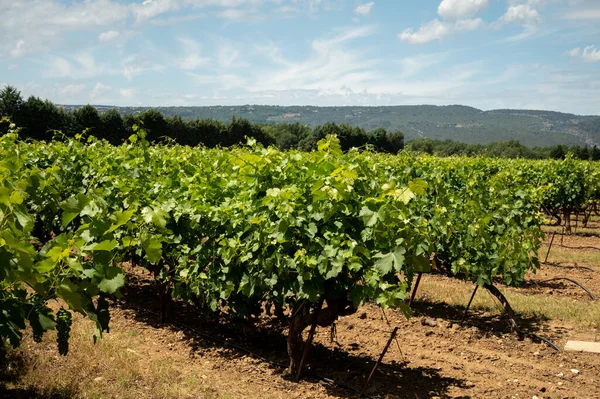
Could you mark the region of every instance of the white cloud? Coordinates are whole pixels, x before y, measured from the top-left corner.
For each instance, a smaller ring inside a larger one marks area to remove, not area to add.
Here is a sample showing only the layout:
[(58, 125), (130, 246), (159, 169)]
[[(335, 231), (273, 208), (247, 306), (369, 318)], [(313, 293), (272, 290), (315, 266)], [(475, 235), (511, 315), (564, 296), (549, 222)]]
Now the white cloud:
[(580, 54), (581, 50), (578, 46), (577, 48), (574, 48), (565, 52), (566, 55), (573, 57), (578, 57)]
[(581, 56), (584, 61), (591, 62), (600, 62), (600, 50), (595, 47), (595, 46), (591, 45), (584, 48), (582, 53)]
[(135, 89), (131, 88), (125, 88), (119, 90), (119, 95), (120, 93), (121, 98), (129, 100), (133, 99), (135, 95), (136, 91)]
[(110, 30), (105, 32), (100, 33), (98, 37), (101, 42), (107, 42), (115, 39), (120, 36), (119, 32), (114, 30)]
[(406, 29), (397, 36), (402, 40), (410, 44), (422, 44), (430, 42), (434, 40), (440, 40), (453, 33), (465, 31), (472, 31), (484, 26), (483, 20), (479, 18), (475, 19), (459, 20), (455, 22), (443, 22), (437, 19), (429, 22), (421, 26), (416, 32), (411, 29)]
[[(179, 11), (211, 7), (219, 10), (223, 18), (243, 18), (249, 15), (256, 18), (255, 8), (268, 0), (150, 0), (127, 2), (120, 0), (88, 0), (76, 1), (48, 0), (0, 0), (0, 38), (0, 56), (7, 54), (16, 58), (32, 52), (45, 52), (61, 43), (66, 34), (70, 32), (93, 32), (102, 41), (116, 38), (114, 27), (133, 23), (136, 28), (162, 15)], [(204, 15), (191, 14), (183, 16), (169, 16), (161, 20), (157, 20), (156, 24), (171, 24), (179, 21), (197, 19)], [(243, 6), (255, 7), (250, 10), (239, 8)], [(312, 0), (311, 7), (316, 7), (318, 4)], [(15, 43), (24, 43), (16, 47)]]
[(131, 11), (133, 15), (137, 22), (141, 22), (152, 18), (156, 16), (170, 11), (179, 9), (180, 5), (180, 2), (176, 0), (145, 0), (141, 3), (135, 3), (131, 4)]
[(68, 59), (60, 56), (52, 56), (48, 57), (46, 62), (42, 63), (46, 66), (44, 69), (43, 76), (53, 78), (61, 78), (84, 79), (94, 77), (106, 73), (112, 73), (115, 71), (102, 65), (97, 64), (93, 56), (88, 53), (78, 53)]
[(442, 0), (438, 7), (438, 13), (442, 18), (452, 20), (469, 19), (484, 9), (488, 6), (489, 0)]
[(600, 49), (597, 49), (593, 44), (582, 49), (578, 47), (572, 49), (565, 52), (565, 55), (575, 58), (580, 58), (587, 62), (600, 62)]
[(358, 5), (355, 9), (354, 12), (359, 15), (364, 16), (370, 15), (371, 12), (375, 3), (372, 1), (367, 3)]
[(438, 13), (444, 20), (435, 19), (424, 24), (416, 31), (409, 28), (404, 30), (398, 35), (399, 39), (410, 44), (424, 44), (436, 40), (440, 40), (454, 33), (477, 30), (485, 25), (484, 21), (480, 18), (471, 18), (475, 15), (487, 7), (490, 0), (442, 0), (438, 7)]
[(227, 41), (223, 41), (219, 46), (217, 58), (218, 63), (221, 68), (228, 69), (234, 66), (239, 59), (240, 52), (234, 47), (232, 43)]
[(23, 40), (18, 40), (14, 47), (10, 50), (10, 53), (9, 53), (11, 57), (16, 58), (20, 57), (25, 54), (26, 51), (25, 46), (25, 41)]
[(513, 5), (508, 8), (506, 12), (497, 22), (500, 25), (513, 23), (518, 24), (525, 26), (534, 26), (540, 24), (542, 19), (539, 13), (533, 8), (528, 4), (519, 4), (517, 5)]
[(99, 82), (97, 82), (93, 89), (91, 91), (89, 95), (90, 100), (93, 101), (97, 101), (101, 99), (102, 99), (105, 94), (110, 92), (113, 90), (112, 87), (103, 84)]
[(58, 94), (62, 97), (71, 98), (76, 97), (82, 94), (85, 89), (85, 85), (83, 84), (68, 84), (64, 85), (56, 85)]
[(153, 25), (162, 26), (167, 26), (179, 24), (186, 22), (194, 21), (199, 19), (206, 18), (208, 14), (200, 13), (191, 14), (178, 16), (172, 16), (161, 18), (153, 18), (149, 23)]
[(249, 17), (249, 12), (245, 9), (228, 9), (218, 12), (217, 14), (218, 16), (225, 19), (236, 20), (244, 20)]
[(196, 84), (201, 86), (210, 85), (216, 85), (218, 90), (228, 90), (236, 88), (243, 88), (246, 84), (246, 79), (238, 75), (226, 73), (227, 74), (207, 75), (203, 75), (190, 72), (188, 74), (193, 80)]
[(70, 62), (64, 58), (57, 56), (50, 57), (46, 68), (43, 73), (43, 76), (53, 78), (57, 78), (68, 77), (73, 73), (74, 69)]
[(569, 0), (567, 11), (563, 13), (563, 17), (567, 19), (581, 21), (589, 21), (600, 20), (600, 3), (596, 0)]
[(344, 85), (348, 86), (363, 85), (376, 78), (376, 73), (371, 70), (379, 61), (348, 45), (350, 41), (372, 35), (375, 31), (374, 26), (363, 26), (339, 30), (335, 36), (313, 40), (311, 44), (312, 52), (305, 60), (292, 62), (283, 57), (281, 50), (272, 47), (265, 47), (265, 54), (274, 64), (280, 67), (271, 70), (261, 71), (257, 76), (249, 90), (255, 92), (262, 92), (272, 90), (337, 90)]
[(400, 77), (404, 78), (408, 78), (413, 76), (435, 65), (437, 65), (444, 61), (447, 57), (447, 53), (434, 53), (430, 54), (424, 54), (413, 56), (405, 57), (398, 61), (401, 68), (400, 73)]
[(130, 81), (136, 76), (144, 73), (149, 71), (160, 72), (164, 71), (165, 66), (156, 62), (155, 60), (144, 57), (137, 54), (133, 54), (123, 59), (121, 63), (121, 72), (126, 79)]
[(194, 40), (190, 38), (183, 37), (178, 40), (181, 44), (185, 55), (175, 61), (175, 65), (179, 68), (185, 70), (194, 70), (199, 68), (207, 63), (209, 59), (201, 56), (200, 53), (200, 45)]

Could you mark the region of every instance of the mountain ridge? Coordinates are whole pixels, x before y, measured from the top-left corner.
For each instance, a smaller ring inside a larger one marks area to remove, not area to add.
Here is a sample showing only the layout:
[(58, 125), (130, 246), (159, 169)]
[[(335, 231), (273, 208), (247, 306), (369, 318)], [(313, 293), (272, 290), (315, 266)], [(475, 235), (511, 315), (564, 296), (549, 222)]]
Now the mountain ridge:
[[(233, 116), (247, 119), (252, 122), (273, 124), (280, 123), (300, 123), (313, 127), (328, 122), (345, 123), (371, 130), (381, 127), (391, 130), (399, 130), (403, 132), (407, 140), (425, 138), (444, 140), (448, 139), (469, 143), (485, 144), (496, 141), (518, 140), (526, 146), (575, 145), (600, 146), (600, 115), (579, 115), (555, 111), (511, 109), (480, 110), (474, 107), (462, 105), (336, 106), (321, 107), (317, 106), (240, 105), (236, 106), (204, 106), (116, 107), (105, 105), (93, 105), (101, 112), (114, 108), (124, 115), (134, 115), (149, 109), (155, 109), (167, 116), (180, 116), (183, 120), (197, 119), (216, 119), (222, 121), (230, 120)], [(66, 109), (77, 109), (79, 105), (62, 105)]]

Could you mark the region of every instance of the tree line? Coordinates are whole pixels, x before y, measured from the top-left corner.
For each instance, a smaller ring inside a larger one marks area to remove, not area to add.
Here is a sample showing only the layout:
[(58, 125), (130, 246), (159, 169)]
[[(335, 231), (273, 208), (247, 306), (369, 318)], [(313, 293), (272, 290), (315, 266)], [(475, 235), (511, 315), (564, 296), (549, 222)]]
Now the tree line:
[(407, 142), (407, 150), (426, 153), (439, 156), (449, 156), (458, 155), (467, 156), (486, 155), (491, 157), (504, 158), (547, 159), (564, 159), (568, 153), (572, 153), (574, 158), (584, 160), (600, 160), (600, 149), (596, 145), (592, 147), (559, 145), (544, 147), (528, 147), (515, 140), (500, 142), (494, 142), (487, 144), (472, 144), (448, 140), (419, 139)]
[[(49, 140), (59, 135), (71, 137), (83, 132), (108, 141), (113, 144), (117, 145), (127, 140), (133, 133), (133, 124), (143, 125), (148, 134), (147, 139), (152, 142), (174, 141), (182, 145), (216, 147), (226, 147), (246, 142), (246, 137), (253, 138), (265, 145), (276, 145), (282, 149), (312, 150), (317, 142), (328, 135), (333, 134), (337, 135), (344, 150), (354, 147), (372, 146), (376, 151), (396, 153), (404, 148), (404, 135), (399, 131), (391, 132), (381, 128), (369, 132), (362, 128), (344, 124), (327, 123), (313, 128), (297, 123), (272, 125), (252, 123), (245, 119), (233, 117), (227, 124), (211, 119), (184, 120), (179, 116), (165, 116), (157, 110), (150, 109), (137, 115), (122, 115), (114, 108), (100, 114), (94, 106), (86, 105), (72, 111), (66, 111), (49, 101), (32, 96), (24, 100), (18, 90), (11, 86), (6, 86), (0, 93), (0, 116), (7, 116), (21, 129), (20, 136), (26, 139)], [(8, 128), (0, 126), (1, 133)]]
[[(283, 150), (298, 149), (307, 151), (315, 148), (317, 142), (331, 134), (338, 136), (343, 151), (353, 147), (364, 147), (368, 145), (380, 152), (396, 153), (405, 147), (404, 134), (399, 131), (389, 131), (383, 128), (367, 131), (363, 128), (346, 124), (327, 123), (313, 128), (300, 123), (267, 124), (250, 122), (246, 119), (233, 117), (227, 124), (214, 119), (200, 119), (184, 120), (178, 115), (165, 117), (160, 111), (150, 109), (135, 115), (122, 115), (116, 108), (100, 113), (94, 106), (86, 105), (72, 111), (66, 111), (49, 101), (32, 96), (24, 100), (18, 90), (10, 85), (0, 90), (0, 116), (7, 116), (21, 128), (21, 138), (39, 140), (49, 140), (59, 135), (71, 137), (83, 132), (108, 141), (116, 146), (127, 140), (133, 133), (133, 124), (144, 125), (150, 142), (174, 141), (182, 145), (216, 147), (227, 147), (245, 142), (247, 137), (253, 138), (264, 145), (275, 145)], [(515, 140), (485, 144), (472, 144), (449, 140), (435, 140), (426, 138), (413, 140), (406, 144), (408, 150), (443, 156), (461, 155), (472, 156), (485, 154), (492, 157), (539, 159), (563, 159), (569, 151), (577, 159), (600, 160), (600, 151), (598, 147), (560, 145), (547, 147), (528, 147)], [(9, 127), (0, 124), (0, 135)]]

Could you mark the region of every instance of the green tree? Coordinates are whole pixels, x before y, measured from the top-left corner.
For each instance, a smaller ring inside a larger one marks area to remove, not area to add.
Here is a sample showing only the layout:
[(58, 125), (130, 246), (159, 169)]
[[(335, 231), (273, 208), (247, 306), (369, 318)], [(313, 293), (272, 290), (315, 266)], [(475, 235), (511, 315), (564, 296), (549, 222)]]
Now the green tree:
[(566, 147), (562, 145), (558, 145), (554, 147), (553, 147), (551, 151), (550, 152), (550, 157), (554, 159), (564, 159), (567, 153)]
[(105, 139), (114, 144), (119, 144), (127, 139), (128, 135), (124, 125), (124, 121), (117, 109), (114, 108), (107, 111), (100, 115), (100, 119), (102, 127), (103, 135)]
[(150, 109), (140, 114), (138, 118), (142, 123), (144, 127), (148, 133), (147, 140), (153, 142), (158, 141), (159, 138), (165, 136), (169, 137), (168, 124), (163, 115), (158, 111), (154, 109)]
[(44, 101), (37, 97), (31, 96), (22, 104), (15, 116), (15, 121), (22, 129), (22, 136), (38, 140), (51, 140), (55, 131), (63, 131), (68, 125), (68, 116), (63, 110), (59, 110), (53, 103), (47, 100)]
[(387, 135), (388, 142), (387, 146), (386, 151), (394, 154), (400, 151), (404, 148), (404, 134), (399, 131), (394, 131)]
[(89, 129), (89, 133), (93, 135), (101, 138), (105, 138), (105, 133), (102, 128), (102, 122), (100, 117), (96, 108), (88, 104), (74, 111), (73, 110), (74, 125), (74, 129), (76, 133), (82, 133), (85, 129)]
[(594, 146), (590, 152), (590, 159), (596, 161), (600, 160), (600, 150), (595, 144)]
[(7, 116), (12, 119), (19, 111), (23, 101), (21, 94), (15, 87), (7, 85), (0, 92), (0, 116)]

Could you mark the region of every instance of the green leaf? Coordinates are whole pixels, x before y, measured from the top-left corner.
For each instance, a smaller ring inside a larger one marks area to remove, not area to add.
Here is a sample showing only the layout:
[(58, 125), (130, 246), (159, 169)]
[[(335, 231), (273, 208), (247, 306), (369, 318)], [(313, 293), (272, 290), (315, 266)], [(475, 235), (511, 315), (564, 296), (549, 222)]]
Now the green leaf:
[(93, 245), (91, 249), (95, 251), (111, 251), (115, 248), (116, 248), (118, 244), (116, 240), (105, 240), (95, 245)]
[(65, 300), (71, 309), (81, 312), (85, 312), (84, 303), (86, 300), (85, 296), (80, 292), (78, 290), (78, 286), (72, 282), (68, 281), (64, 281), (57, 289), (57, 296)]
[(162, 242), (158, 238), (154, 236), (149, 236), (147, 235), (142, 238), (141, 244), (146, 254), (146, 258), (152, 263), (158, 263), (162, 256)]
[(146, 207), (142, 209), (142, 215), (145, 222), (149, 224), (153, 224), (160, 228), (165, 228), (167, 223), (167, 219), (169, 216), (167, 212), (160, 208)]
[(408, 186), (411, 191), (417, 195), (424, 195), (428, 186), (427, 182), (424, 180), (420, 178), (416, 178), (410, 181), (409, 180)]
[(22, 204), (24, 199), (23, 198), (23, 197), (19, 191), (16, 190), (11, 193), (9, 200), (12, 204)]
[(125, 282), (125, 277), (122, 270), (118, 267), (108, 267), (106, 273), (106, 275), (101, 281), (98, 285), (98, 287), (101, 291), (109, 294), (113, 294), (119, 289), (124, 286)]
[(34, 225), (34, 221), (32, 217), (28, 214), (26, 210), (22, 209), (19, 208), (21, 207), (16, 207), (12, 210), (23, 230), (28, 232), (31, 231)]
[(382, 275), (386, 275), (392, 271), (399, 272), (404, 264), (404, 255), (406, 251), (404, 247), (398, 247), (395, 251), (385, 254), (378, 254), (374, 256), (380, 259), (375, 262), (375, 267), (379, 270)]
[(49, 258), (41, 261), (35, 264), (35, 268), (38, 272), (42, 273), (46, 273), (53, 269), (55, 265), (56, 264), (54, 260), (53, 260)]
[(63, 226), (67, 226), (72, 220), (80, 214), (85, 207), (89, 204), (90, 200), (86, 195), (82, 194), (77, 194), (77, 195), (68, 199), (59, 205), (63, 209), (62, 222)]
[(105, 233), (110, 233), (114, 231), (118, 228), (124, 225), (130, 221), (131, 217), (135, 214), (136, 210), (134, 207), (125, 211), (119, 211), (115, 212), (115, 213), (111, 219), (115, 221), (111, 226)]

